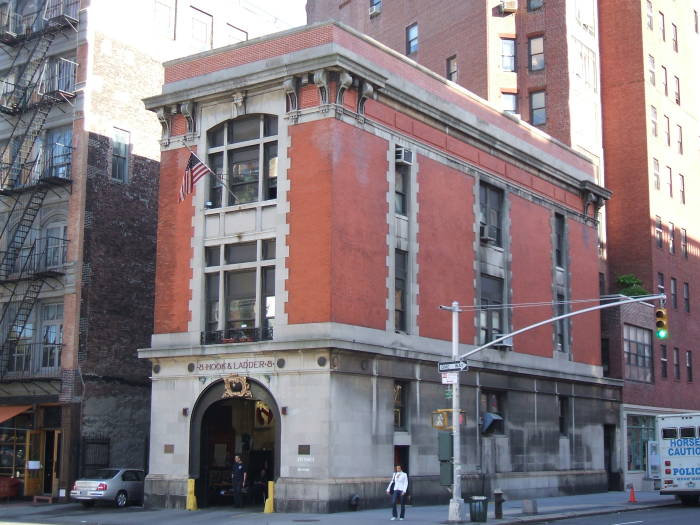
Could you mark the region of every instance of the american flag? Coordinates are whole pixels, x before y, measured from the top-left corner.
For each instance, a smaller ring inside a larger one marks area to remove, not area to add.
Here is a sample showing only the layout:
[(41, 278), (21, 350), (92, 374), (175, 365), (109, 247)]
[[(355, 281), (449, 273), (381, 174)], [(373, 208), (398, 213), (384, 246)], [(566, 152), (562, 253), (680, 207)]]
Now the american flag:
[(208, 173), (213, 173), (211, 169), (206, 166), (194, 153), (191, 153), (184, 174), (180, 189), (178, 202), (183, 202), (189, 194), (193, 192), (195, 184)]

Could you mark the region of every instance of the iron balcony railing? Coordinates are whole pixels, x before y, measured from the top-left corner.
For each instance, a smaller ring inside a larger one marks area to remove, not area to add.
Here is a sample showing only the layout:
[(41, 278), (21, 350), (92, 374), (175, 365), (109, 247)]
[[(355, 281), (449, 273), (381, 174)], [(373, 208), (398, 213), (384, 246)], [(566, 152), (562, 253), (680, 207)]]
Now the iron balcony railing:
[(49, 182), (56, 179), (71, 180), (71, 170), (73, 147), (56, 143), (45, 147), (43, 154), (31, 161), (21, 165), (17, 162), (7, 163), (0, 162), (0, 190), (14, 190), (31, 187), (43, 182)]
[(44, 16), (44, 20), (51, 21), (61, 17), (67, 17), (74, 20), (78, 20), (78, 16), (80, 5), (80, 0), (49, 0), (46, 5)]
[(35, 34), (48, 28), (65, 25), (66, 21), (77, 22), (79, 17), (80, 0), (49, 0), (46, 4), (44, 12), (20, 13), (10, 10), (6, 7), (0, 7), (0, 39), (10, 41), (17, 39), (31, 38)]
[(201, 333), (201, 344), (205, 345), (214, 344), (243, 343), (254, 342), (266, 340), (272, 340), (273, 336), (273, 327), (266, 327), (264, 328), (239, 328), (211, 331)]
[(2, 346), (0, 357), (0, 376), (5, 380), (11, 380), (37, 378), (60, 378), (61, 374), (60, 360), (63, 344), (43, 342), (39, 343), (20, 342), (15, 344), (8, 343)]
[(46, 94), (50, 95), (58, 93), (73, 96), (75, 92), (75, 84), (77, 68), (77, 62), (64, 58), (56, 58), (48, 61), (45, 67), (39, 86), (38, 94), (42, 95)]
[[(2, 276), (3, 280), (13, 281), (44, 274), (62, 274), (67, 260), (67, 254), (68, 240), (56, 237), (47, 237), (38, 239), (30, 246), (21, 248), (8, 272), (7, 276)], [(0, 252), (0, 260), (4, 260), (5, 252)]]

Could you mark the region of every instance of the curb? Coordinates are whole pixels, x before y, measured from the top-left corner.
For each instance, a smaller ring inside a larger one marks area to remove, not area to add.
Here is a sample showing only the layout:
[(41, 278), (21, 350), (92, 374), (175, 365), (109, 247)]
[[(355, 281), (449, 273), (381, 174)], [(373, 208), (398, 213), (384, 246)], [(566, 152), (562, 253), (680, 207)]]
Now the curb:
[(575, 518), (633, 511), (672, 506), (679, 505), (679, 502), (664, 502), (662, 503), (655, 503), (641, 504), (635, 507), (626, 506), (615, 508), (597, 509), (566, 512), (560, 512), (549, 514), (540, 514), (536, 515), (506, 518), (490, 521), (498, 525), (515, 525), (527, 523), (533, 524)]

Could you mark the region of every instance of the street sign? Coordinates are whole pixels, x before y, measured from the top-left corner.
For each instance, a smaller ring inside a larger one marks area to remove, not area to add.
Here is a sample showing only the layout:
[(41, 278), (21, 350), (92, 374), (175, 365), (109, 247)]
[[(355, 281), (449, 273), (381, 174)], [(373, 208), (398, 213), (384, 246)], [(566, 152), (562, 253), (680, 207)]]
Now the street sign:
[(459, 379), (459, 373), (457, 372), (444, 372), (440, 375), (442, 375), (442, 384), (449, 385), (453, 385), (458, 383)]
[(460, 361), (454, 361), (452, 362), (442, 362), (438, 363), (438, 371), (442, 373), (443, 372), (452, 372), (456, 371), (457, 372), (464, 371), (468, 369), (467, 363)]

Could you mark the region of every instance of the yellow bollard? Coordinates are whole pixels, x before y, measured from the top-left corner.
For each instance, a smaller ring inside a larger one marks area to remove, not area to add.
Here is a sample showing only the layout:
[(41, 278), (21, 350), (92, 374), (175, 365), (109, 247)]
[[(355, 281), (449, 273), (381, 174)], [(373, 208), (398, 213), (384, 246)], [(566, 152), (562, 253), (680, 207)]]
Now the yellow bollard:
[(274, 513), (274, 482), (269, 480), (268, 485), (268, 496), (265, 501), (264, 513)]
[(188, 479), (187, 482), (186, 510), (190, 511), (194, 511), (198, 510), (196, 497), (195, 492), (195, 479)]

